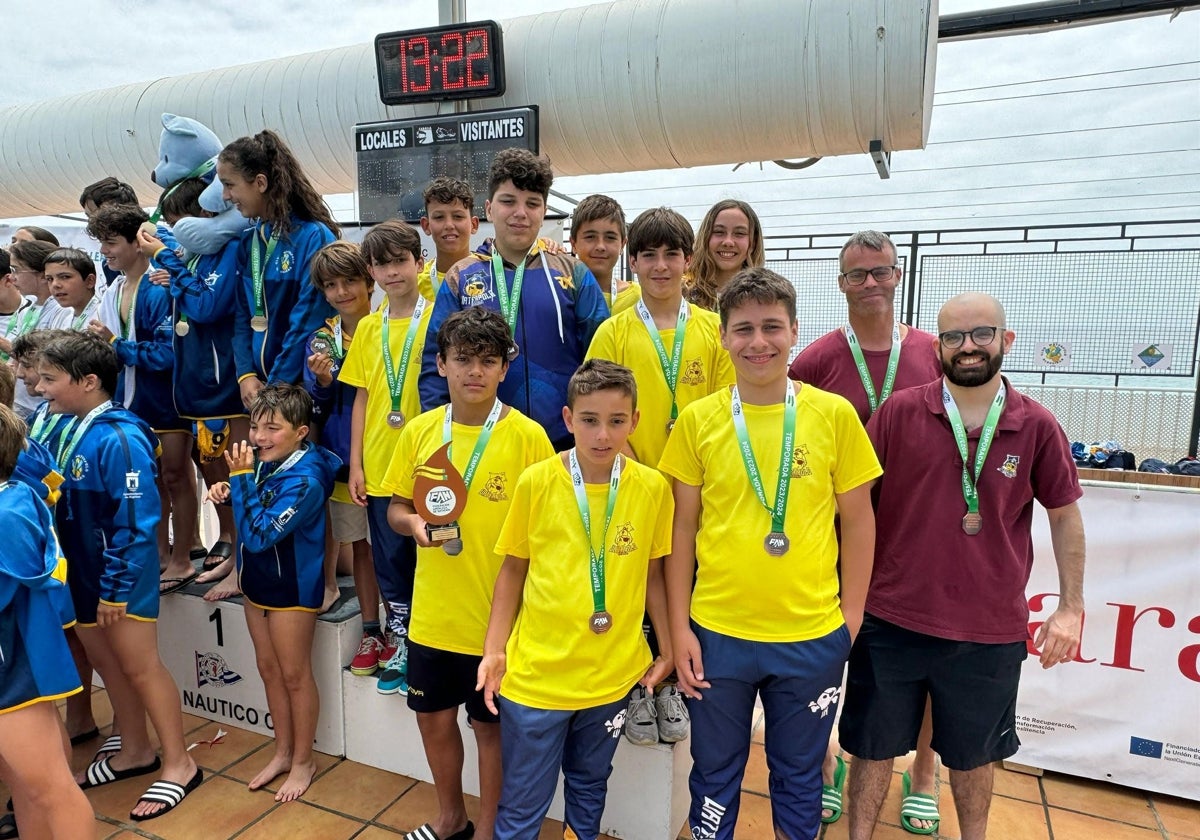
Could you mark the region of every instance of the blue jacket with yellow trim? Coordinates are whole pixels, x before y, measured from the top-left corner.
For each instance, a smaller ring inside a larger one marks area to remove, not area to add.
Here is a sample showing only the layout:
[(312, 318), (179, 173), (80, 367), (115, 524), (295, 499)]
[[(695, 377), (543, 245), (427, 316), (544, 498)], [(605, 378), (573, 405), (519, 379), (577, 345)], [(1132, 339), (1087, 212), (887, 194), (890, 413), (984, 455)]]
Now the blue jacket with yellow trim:
[[(0, 518), (5, 528), (5, 551), (0, 552), (0, 615), (15, 621), (0, 621), (4, 625), (15, 626), (27, 663), (26, 674), (33, 677), (34, 688), (25, 692), (32, 697), (59, 697), (77, 690), (81, 684), (63, 633), (62, 603), (71, 604), (66, 596), (66, 565), (53, 529), (51, 513), (29, 486), (21, 482), (11, 481), (0, 484)], [(0, 656), (11, 659), (15, 651), (0, 651)]]
[[(540, 423), (558, 451), (572, 444), (562, 417), (568, 380), (583, 360), (595, 332), (610, 313), (601, 290), (589, 268), (569, 255), (546, 255), (537, 243), (527, 261), (514, 330), (514, 340), (520, 349), (498, 390), (498, 398)], [(435, 337), (442, 324), (453, 312), (479, 305), (500, 312), (491, 263), (491, 242), (485, 242), (469, 257), (449, 269), (436, 297), (422, 356), (419, 389), (422, 410), (429, 410), (449, 402), (446, 380), (438, 374), (436, 362), (437, 344)], [(504, 282), (511, 288), (516, 267), (506, 265)]]
[(237, 381), (237, 371), (233, 352), (234, 321), (240, 278), (238, 267), (239, 239), (233, 238), (218, 253), (199, 256), (193, 269), (171, 249), (164, 248), (155, 254), (152, 264), (168, 271), (171, 275), (170, 294), (174, 301), (172, 332), (183, 314), (188, 318), (188, 330), (185, 336), (174, 335), (174, 402), (181, 416), (191, 419), (230, 417), (245, 414)]
[(254, 374), (266, 384), (282, 383), (299, 384), (303, 377), (306, 343), (311, 335), (335, 311), (310, 281), (309, 270), (311, 259), (320, 248), (334, 240), (334, 234), (321, 223), (300, 220), (293, 215), (290, 232), (280, 239), (264, 269), (263, 296), (268, 325), (264, 332), (252, 330), (250, 320), (254, 313), (254, 295), (250, 256), (252, 239), (259, 237), (261, 258), (265, 261), (271, 230), (270, 223), (261, 222), (241, 236), (238, 253), (239, 281), (234, 324), (234, 351), (238, 380)]
[(64, 475), (63, 493), (55, 511), (62, 548), (74, 571), (90, 580), (99, 579), (99, 597), (107, 603), (124, 604), (144, 571), (152, 567), (157, 578), (158, 558), (156, 536), (160, 515), (160, 497), (155, 483), (157, 438), (146, 423), (126, 409), (113, 408), (97, 416), (67, 461), (60, 464)]
[[(304, 443), (305, 454), (288, 469), (282, 470), (279, 463), (263, 465), (258, 482), (251, 471), (237, 472), (230, 476), (230, 496), (239, 538), (238, 570), (245, 596), (259, 606), (273, 607), (318, 606), (323, 585), (323, 563), (325, 548), (325, 505), (332, 492), (335, 474), (342, 462), (335, 454), (316, 444)], [(305, 604), (315, 594), (317, 604)]]

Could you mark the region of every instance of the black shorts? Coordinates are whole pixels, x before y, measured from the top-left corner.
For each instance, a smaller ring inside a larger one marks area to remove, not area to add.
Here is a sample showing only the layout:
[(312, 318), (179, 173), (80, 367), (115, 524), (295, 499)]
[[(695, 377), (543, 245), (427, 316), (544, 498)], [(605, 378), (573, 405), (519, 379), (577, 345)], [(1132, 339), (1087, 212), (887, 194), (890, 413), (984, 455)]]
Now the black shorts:
[(407, 643), (408, 649), (407, 677), (409, 685), (407, 702), (410, 709), (419, 713), (434, 713), (464, 705), (471, 720), (486, 723), (498, 723), (499, 717), (491, 712), (484, 703), (483, 692), (475, 690), (481, 657), (453, 652), (421, 645), (409, 639)]
[(839, 742), (851, 755), (869, 760), (888, 760), (915, 750), (927, 696), (932, 704), (933, 735), (932, 746), (949, 769), (967, 771), (1014, 755), (1020, 743), (1015, 730), (1015, 709), (1020, 671), (1027, 654), (1025, 642), (990, 644), (948, 640), (908, 630), (867, 614), (850, 654), (845, 695), (839, 729)]

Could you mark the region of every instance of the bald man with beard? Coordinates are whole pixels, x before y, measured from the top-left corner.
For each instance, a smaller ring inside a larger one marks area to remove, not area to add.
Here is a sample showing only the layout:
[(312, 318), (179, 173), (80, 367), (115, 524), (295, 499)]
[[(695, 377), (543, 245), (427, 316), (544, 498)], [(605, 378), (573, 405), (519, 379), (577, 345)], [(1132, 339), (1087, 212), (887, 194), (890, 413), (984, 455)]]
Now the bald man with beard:
[(927, 698), (932, 704), (933, 747), (948, 768), (963, 840), (985, 839), (995, 763), (1016, 753), (1015, 711), (1019, 674), (1027, 652), (1029, 610), (1024, 592), (1033, 561), (1031, 527), (1035, 500), (1046, 507), (1059, 577), (1059, 604), (1032, 640), (1044, 669), (1070, 660), (1078, 649), (1083, 609), (1084, 532), (1078, 502), (1082, 493), (1065, 434), (1047, 409), (1015, 390), (1000, 371), (1015, 338), (999, 300), (976, 292), (952, 297), (940, 310), (935, 348), (944, 374), (934, 382), (894, 393), (866, 425), (884, 471), (877, 488), (877, 527), (874, 570), (866, 602), (866, 617), (850, 656), (845, 704), (839, 730), (841, 746), (853, 756), (848, 790), (850, 840), (870, 840), (891, 777), (893, 760), (914, 748)]

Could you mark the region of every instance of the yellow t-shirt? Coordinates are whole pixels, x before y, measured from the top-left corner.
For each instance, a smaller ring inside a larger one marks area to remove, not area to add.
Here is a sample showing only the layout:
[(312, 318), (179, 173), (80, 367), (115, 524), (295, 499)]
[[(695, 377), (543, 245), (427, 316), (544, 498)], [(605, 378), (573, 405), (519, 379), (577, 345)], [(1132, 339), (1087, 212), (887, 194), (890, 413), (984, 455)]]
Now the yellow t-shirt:
[[(409, 636), (417, 643), (438, 649), (476, 656), (482, 655), (495, 581), (503, 559), (494, 554), (496, 539), (512, 499), (517, 479), (528, 466), (552, 455), (554, 449), (541, 426), (512, 407), (497, 421), (468, 491), (468, 503), (458, 520), (465, 549), (457, 556), (448, 555), (440, 548), (418, 548)], [(393, 453), (384, 484), (388, 492), (407, 499), (413, 498), (414, 466), (423, 463), (443, 445), (444, 406), (422, 414), (407, 424)], [(465, 470), (482, 427), (453, 423), (451, 461), (461, 473)]]
[(609, 306), (611, 315), (614, 316), (628, 309), (632, 308), (641, 297), (640, 285), (635, 282), (630, 284), (625, 288), (617, 293), (615, 303), (613, 300), (608, 286), (602, 283), (601, 288), (605, 301)]
[[(703, 627), (733, 637), (760, 642), (792, 642), (820, 638), (843, 624), (838, 595), (837, 544), (834, 527), (836, 496), (881, 476), (882, 470), (863, 427), (850, 403), (841, 397), (805, 384), (797, 394), (796, 434), (785, 528), (791, 547), (781, 558), (768, 555), (763, 543), (771, 529), (771, 515), (759, 501), (746, 474), (731, 414), (731, 392), (726, 389), (691, 404), (679, 417), (658, 469), (686, 484), (701, 487), (701, 508), (696, 545), (698, 569), (691, 605), (691, 618)], [(783, 402), (770, 406), (744, 405), (747, 429), (768, 504), (774, 504), (783, 430)]]
[[(635, 308), (631, 307), (600, 324), (587, 352), (587, 358), (603, 358), (624, 365), (633, 371), (638, 387), (639, 424), (628, 440), (636, 458), (643, 464), (657, 467), (668, 439), (667, 424), (670, 418), (671, 394), (651, 337)], [(688, 321), (676, 391), (676, 399), (680, 412), (686, 405), (735, 383), (735, 374), (728, 352), (721, 346), (719, 315), (692, 305)], [(672, 353), (676, 331), (673, 327), (659, 332), (668, 356)]]
[[(391, 410), (391, 402), (382, 351), (382, 310), (371, 313), (360, 321), (339, 375), (340, 382), (367, 390), (367, 400), (363, 438), (363, 464), (367, 493), (371, 496), (388, 496), (384, 482), (392, 452), (402, 432), (388, 425), (387, 417)], [(410, 422), (421, 413), (418, 390), (421, 356), (433, 308), (432, 303), (427, 303), (410, 353), (409, 365), (401, 387), (401, 411)], [(400, 375), (400, 361), (411, 318), (389, 319), (389, 342), (396, 374)]]
[(439, 275), (436, 271), (436, 259), (427, 259), (417, 277), (418, 293), (428, 301), (433, 301), (444, 277), (444, 273)]
[[(496, 552), (530, 560), (521, 606), (507, 645), (507, 669), (500, 688), (502, 696), (523, 705), (544, 709), (575, 710), (606, 704), (624, 697), (650, 666), (651, 656), (642, 632), (648, 562), (670, 553), (673, 501), (667, 481), (656, 470), (626, 459), (609, 533), (605, 564), (605, 609), (614, 617), (611, 631), (599, 635), (591, 632), (589, 620), (594, 611), (587, 541), (568, 468), (557, 455), (529, 468), (518, 482), (510, 510), (496, 545)], [(595, 550), (601, 545), (608, 490), (608, 484), (586, 485)]]

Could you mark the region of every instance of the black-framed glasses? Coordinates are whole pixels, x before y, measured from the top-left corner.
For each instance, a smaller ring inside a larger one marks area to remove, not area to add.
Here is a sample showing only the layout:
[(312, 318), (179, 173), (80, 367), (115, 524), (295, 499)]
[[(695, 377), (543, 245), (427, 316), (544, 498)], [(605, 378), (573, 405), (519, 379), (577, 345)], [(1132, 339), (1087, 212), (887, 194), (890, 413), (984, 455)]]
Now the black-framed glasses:
[(851, 285), (856, 286), (864, 283), (868, 275), (872, 276), (877, 282), (881, 283), (890, 279), (899, 268), (897, 265), (875, 267), (867, 270), (861, 269), (857, 269), (842, 273), (838, 276)]
[(949, 349), (956, 349), (964, 345), (965, 339), (969, 336), (976, 347), (986, 347), (994, 341), (998, 332), (1004, 328), (997, 326), (978, 326), (968, 330), (950, 330), (939, 333), (938, 338), (942, 345)]

